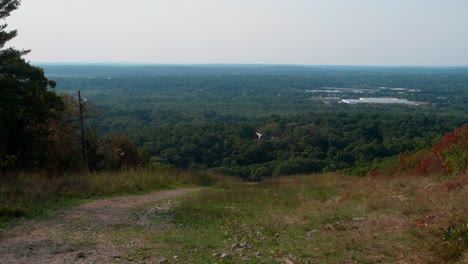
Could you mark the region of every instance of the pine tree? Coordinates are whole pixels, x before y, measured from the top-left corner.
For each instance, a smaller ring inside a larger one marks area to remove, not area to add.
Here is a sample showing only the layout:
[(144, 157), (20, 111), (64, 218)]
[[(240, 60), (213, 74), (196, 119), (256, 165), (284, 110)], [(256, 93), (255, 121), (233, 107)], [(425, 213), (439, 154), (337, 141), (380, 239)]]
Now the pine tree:
[[(1, 24), (0, 29), (0, 167), (4, 173), (7, 168), (27, 169), (37, 167), (47, 160), (46, 142), (49, 134), (48, 123), (63, 107), (62, 99), (54, 93), (55, 82), (48, 80), (41, 68), (33, 66), (22, 57), (30, 51), (11, 48), (5, 48), (5, 44), (17, 35), (17, 30), (7, 31), (7, 24)], [(20, 0), (0, 0), (0, 20), (5, 20), (20, 4)]]

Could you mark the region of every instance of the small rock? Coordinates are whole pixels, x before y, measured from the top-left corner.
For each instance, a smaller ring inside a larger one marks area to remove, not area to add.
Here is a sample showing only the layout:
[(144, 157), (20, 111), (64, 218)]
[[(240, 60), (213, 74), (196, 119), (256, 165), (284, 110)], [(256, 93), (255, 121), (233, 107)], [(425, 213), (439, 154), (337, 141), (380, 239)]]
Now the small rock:
[(401, 201), (406, 201), (409, 199), (404, 195), (399, 195), (395, 197), (397, 198), (397, 199)]
[(260, 252), (255, 252), (254, 256), (255, 255), (256, 256), (260, 256), (264, 255)]
[(294, 264), (294, 261), (291, 260), (287, 258), (283, 259), (284, 263), (287, 264)]
[(166, 258), (162, 258), (158, 260), (158, 262), (159, 264), (163, 264), (168, 262), (168, 259)]
[(245, 243), (245, 248), (249, 250), (251, 250), (255, 247), (254, 246), (252, 243), (248, 242)]
[(240, 246), (239, 243), (234, 243), (231, 245), (231, 249), (234, 249), (239, 247)]
[(230, 254), (224, 253), (222, 254), (221, 254), (220, 258), (222, 258), (223, 259), (232, 257)]
[(174, 258), (172, 259), (176, 260), (180, 257), (177, 255), (176, 255), (172, 257)]
[(353, 218), (353, 221), (363, 221), (367, 219), (365, 218), (360, 218), (362, 217), (358, 218)]
[(334, 196), (329, 198), (326, 200), (332, 202), (339, 201), (341, 198), (341, 196)]
[(77, 258), (84, 258), (85, 256), (86, 255), (82, 252), (78, 252), (77, 254)]
[(424, 189), (428, 189), (436, 185), (437, 184), (431, 183), (427, 185), (426, 185)]
[(312, 236), (319, 231), (315, 229), (314, 230), (307, 232), (307, 236), (311, 237)]

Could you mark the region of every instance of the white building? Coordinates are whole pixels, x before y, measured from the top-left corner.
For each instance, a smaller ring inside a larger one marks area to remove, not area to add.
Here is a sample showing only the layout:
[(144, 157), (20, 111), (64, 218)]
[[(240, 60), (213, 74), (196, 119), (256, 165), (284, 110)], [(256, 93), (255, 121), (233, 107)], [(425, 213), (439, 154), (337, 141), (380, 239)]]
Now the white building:
[(342, 99), (341, 102), (347, 104), (361, 104), (365, 103), (370, 104), (394, 104), (415, 105), (419, 105), (415, 102), (409, 101), (405, 99), (391, 98), (361, 98), (357, 99)]

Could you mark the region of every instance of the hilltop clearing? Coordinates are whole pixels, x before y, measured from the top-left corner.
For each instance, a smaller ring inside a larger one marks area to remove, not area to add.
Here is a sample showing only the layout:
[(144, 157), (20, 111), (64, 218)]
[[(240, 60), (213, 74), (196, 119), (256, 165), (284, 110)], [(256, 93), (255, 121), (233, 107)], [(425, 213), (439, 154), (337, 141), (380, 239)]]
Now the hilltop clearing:
[(223, 178), (214, 187), (200, 191), (173, 202), (167, 200), (201, 189), (185, 189), (138, 196), (129, 196), (102, 200), (62, 212), (54, 219), (33, 225), (17, 227), (2, 234), (0, 256), (2, 263), (109, 263), (332, 263), (458, 263), (466, 263), (468, 259), (468, 205), (465, 200), (468, 195), (468, 174), (449, 178), (421, 177), (371, 177), (361, 178), (332, 174), (322, 174), (266, 179), (259, 183), (246, 183), (233, 178)]

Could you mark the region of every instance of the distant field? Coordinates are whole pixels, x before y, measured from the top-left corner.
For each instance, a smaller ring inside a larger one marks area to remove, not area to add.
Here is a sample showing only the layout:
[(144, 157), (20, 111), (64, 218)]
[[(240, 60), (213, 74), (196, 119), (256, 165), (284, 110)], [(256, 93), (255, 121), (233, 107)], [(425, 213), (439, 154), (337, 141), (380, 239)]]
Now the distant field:
[(97, 104), (114, 110), (126, 108), (130, 111), (146, 111), (150, 108), (163, 108), (183, 113), (201, 113), (205, 110), (213, 110), (225, 115), (239, 115), (251, 117), (273, 114), (291, 114), (316, 110), (322, 108), (309, 100), (309, 95), (304, 91), (314, 91), (315, 95), (328, 94), (332, 91), (349, 92), (354, 95), (349, 98), (372, 97), (377, 93), (381, 96), (431, 103), (439, 110), (466, 110), (466, 102), (468, 83), (468, 67), (449, 67), (445, 68), (427, 67), (368, 67), (320, 66), (255, 65), (113, 65), (42, 65), (48, 77), (58, 82), (57, 91), (75, 94), (78, 89)]

